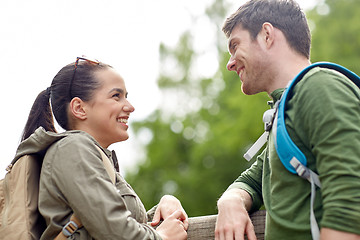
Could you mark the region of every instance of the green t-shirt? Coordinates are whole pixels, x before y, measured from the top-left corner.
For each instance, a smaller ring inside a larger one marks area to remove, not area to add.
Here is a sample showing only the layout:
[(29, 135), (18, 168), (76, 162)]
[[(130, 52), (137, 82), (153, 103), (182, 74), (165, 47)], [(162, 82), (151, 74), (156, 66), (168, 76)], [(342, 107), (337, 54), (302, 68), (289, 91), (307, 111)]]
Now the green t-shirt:
[[(309, 71), (295, 87), (293, 96), (288, 102), (285, 122), (290, 136), (294, 142), (303, 152), (307, 158), (309, 168), (319, 174), (322, 187), (317, 189), (314, 210), (320, 228), (325, 227), (341, 231), (360, 234), (360, 90), (346, 77), (332, 70), (317, 67)], [(257, 210), (263, 203), (267, 211), (266, 228), (265, 236), (267, 240), (279, 240), (284, 239), (301, 240), (312, 239), (310, 227), (310, 183), (285, 169), (277, 155), (273, 141), (273, 137), (270, 132), (268, 144), (264, 151), (258, 156), (254, 164), (239, 177), (229, 188), (240, 188), (248, 191), (253, 200), (252, 212)], [(280, 98), (284, 89), (277, 89), (271, 95), (275, 102)]]

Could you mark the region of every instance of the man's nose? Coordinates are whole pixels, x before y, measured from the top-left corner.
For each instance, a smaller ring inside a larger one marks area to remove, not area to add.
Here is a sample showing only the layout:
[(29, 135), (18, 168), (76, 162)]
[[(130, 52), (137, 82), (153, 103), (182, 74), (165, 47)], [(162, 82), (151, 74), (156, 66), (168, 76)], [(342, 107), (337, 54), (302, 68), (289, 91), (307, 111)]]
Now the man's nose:
[(230, 71), (236, 71), (235, 67), (235, 63), (236, 63), (235, 59), (231, 56), (226, 66), (229, 72)]

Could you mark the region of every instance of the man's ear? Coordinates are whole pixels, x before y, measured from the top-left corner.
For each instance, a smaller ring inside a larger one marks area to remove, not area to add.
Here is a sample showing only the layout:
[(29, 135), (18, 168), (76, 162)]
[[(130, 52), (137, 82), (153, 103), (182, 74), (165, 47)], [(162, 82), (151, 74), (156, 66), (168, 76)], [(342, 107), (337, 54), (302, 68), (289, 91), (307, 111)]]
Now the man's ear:
[(81, 120), (85, 120), (87, 117), (87, 115), (85, 109), (85, 105), (83, 101), (78, 97), (74, 97), (71, 101), (69, 105), (70, 111), (72, 115), (76, 118)]
[(275, 30), (272, 24), (268, 22), (266, 22), (262, 25), (261, 32), (261, 37), (267, 48), (269, 48), (273, 45), (275, 37)]

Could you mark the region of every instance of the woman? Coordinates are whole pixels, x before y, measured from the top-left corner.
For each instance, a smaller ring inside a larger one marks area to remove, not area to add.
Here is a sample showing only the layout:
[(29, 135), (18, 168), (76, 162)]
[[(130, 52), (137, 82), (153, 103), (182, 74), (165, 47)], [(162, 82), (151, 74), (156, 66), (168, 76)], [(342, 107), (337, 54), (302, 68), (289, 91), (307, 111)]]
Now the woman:
[[(186, 230), (188, 226), (188, 218), (179, 201), (174, 196), (164, 196), (156, 207), (155, 214), (149, 227), (147, 223), (149, 219), (142, 203), (134, 191), (117, 172), (114, 185), (102, 161), (101, 150), (111, 160), (111, 164), (117, 166), (116, 155), (107, 149), (112, 143), (128, 140), (127, 124), (130, 114), (135, 110), (127, 99), (127, 93), (124, 81), (120, 75), (110, 66), (100, 62), (82, 57), (78, 57), (76, 62), (63, 67), (54, 78), (50, 87), (39, 94), (32, 108), (22, 137), (23, 141), (18, 150), (17, 155), (31, 154), (35, 153), (44, 156), (40, 178), (39, 211), (46, 221), (47, 226), (40, 239), (54, 239), (74, 214), (83, 226), (74, 232), (70, 239), (186, 239)], [(52, 115), (66, 132), (56, 133)], [(164, 220), (156, 229), (152, 228), (159, 224), (160, 220)]]

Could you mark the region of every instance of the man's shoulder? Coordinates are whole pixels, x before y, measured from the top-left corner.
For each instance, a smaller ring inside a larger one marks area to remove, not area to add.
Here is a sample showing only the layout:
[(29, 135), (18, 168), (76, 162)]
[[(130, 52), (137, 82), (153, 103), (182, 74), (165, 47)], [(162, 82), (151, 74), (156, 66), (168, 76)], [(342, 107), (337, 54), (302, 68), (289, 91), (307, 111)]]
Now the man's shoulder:
[[(350, 84), (352, 86), (356, 87), (353, 82), (340, 72), (336, 70), (322, 67), (314, 67), (307, 72), (299, 82), (297, 85), (302, 87), (307, 88), (310, 90), (314, 88), (315, 87), (328, 88), (334, 87), (334, 85), (346, 85)], [(294, 88), (300, 88), (298, 87), (294, 86), (296, 87)]]

